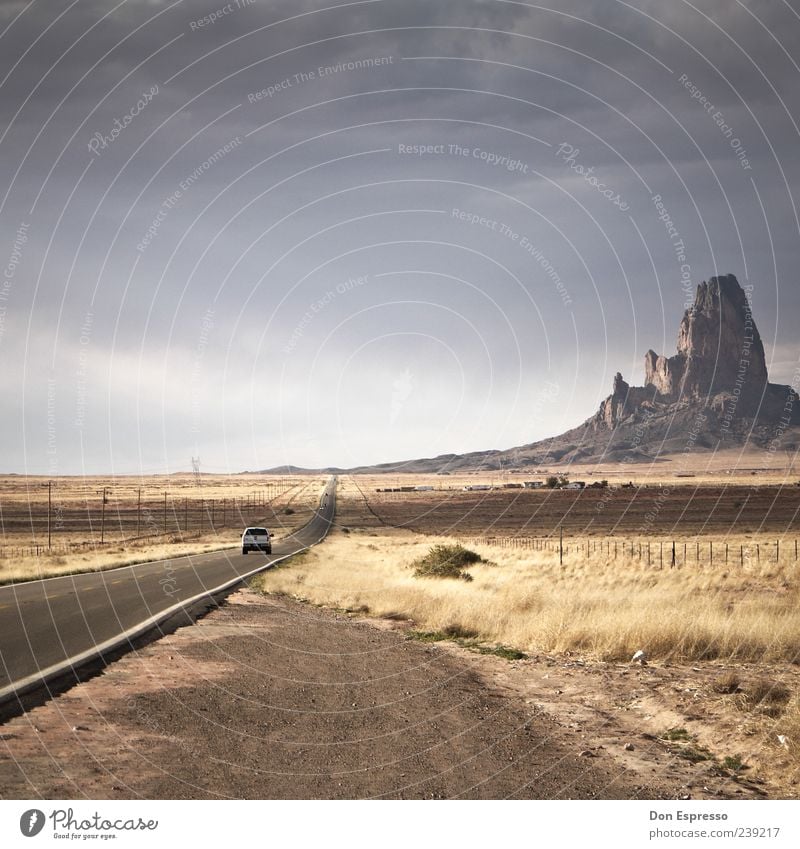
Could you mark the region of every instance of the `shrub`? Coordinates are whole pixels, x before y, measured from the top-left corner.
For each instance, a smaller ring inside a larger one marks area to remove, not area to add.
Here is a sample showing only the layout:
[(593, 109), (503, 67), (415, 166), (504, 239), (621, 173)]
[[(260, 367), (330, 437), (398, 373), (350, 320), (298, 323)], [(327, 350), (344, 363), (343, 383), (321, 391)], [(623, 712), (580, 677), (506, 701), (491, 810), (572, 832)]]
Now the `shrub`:
[(662, 739), (669, 741), (676, 741), (687, 742), (692, 739), (690, 734), (685, 728), (679, 727), (674, 727), (669, 729), (661, 735)]
[(741, 683), (740, 679), (737, 673), (733, 671), (729, 671), (719, 676), (712, 684), (712, 689), (716, 692), (722, 694), (733, 694), (739, 692)]
[(730, 772), (737, 773), (746, 768), (746, 766), (741, 756), (736, 753), (735, 755), (727, 756), (723, 759), (722, 764), (723, 768), (730, 771)]
[(784, 711), (791, 697), (791, 691), (785, 685), (765, 679), (757, 679), (744, 688), (743, 705), (745, 709), (752, 710), (774, 718), (780, 716)]
[(464, 571), (464, 567), (477, 563), (483, 562), (483, 558), (475, 552), (458, 545), (436, 545), (431, 548), (428, 553), (414, 562), (414, 577), (458, 578), (469, 581), (473, 578), (468, 572)]

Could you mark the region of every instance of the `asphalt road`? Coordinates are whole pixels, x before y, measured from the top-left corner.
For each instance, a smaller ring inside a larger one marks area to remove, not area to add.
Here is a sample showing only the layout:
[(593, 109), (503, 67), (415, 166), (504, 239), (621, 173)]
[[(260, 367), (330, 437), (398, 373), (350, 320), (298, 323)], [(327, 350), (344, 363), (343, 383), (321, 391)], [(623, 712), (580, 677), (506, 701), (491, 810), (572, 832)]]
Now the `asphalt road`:
[(270, 563), (301, 550), (323, 538), (332, 523), (335, 509), (335, 478), (331, 478), (320, 500), (320, 506), (311, 521), (292, 535), (274, 543), (272, 555), (253, 553), (242, 555), (240, 549), (177, 558), (99, 572), (27, 582), (0, 587), (0, 692), (50, 668), (86, 653), (174, 606), (185, 603), (257, 569), (262, 564)]

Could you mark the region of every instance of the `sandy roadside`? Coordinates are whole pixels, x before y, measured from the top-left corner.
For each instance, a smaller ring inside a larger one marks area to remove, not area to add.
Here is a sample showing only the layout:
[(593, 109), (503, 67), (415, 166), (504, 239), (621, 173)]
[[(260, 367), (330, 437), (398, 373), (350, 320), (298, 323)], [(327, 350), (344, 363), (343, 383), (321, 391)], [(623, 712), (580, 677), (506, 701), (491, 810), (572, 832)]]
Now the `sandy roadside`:
[[(477, 655), (446, 644), (430, 645), (406, 638), (404, 622), (366, 621), (281, 598), (262, 596), (245, 588), (204, 619), (119, 660), (101, 674), (0, 727), (0, 786), (3, 798), (365, 798), (669, 798), (754, 797), (766, 790), (675, 756), (623, 710), (615, 712), (583, 695), (565, 698), (578, 666), (543, 660), (510, 661)], [(621, 670), (640, 681), (657, 670)]]

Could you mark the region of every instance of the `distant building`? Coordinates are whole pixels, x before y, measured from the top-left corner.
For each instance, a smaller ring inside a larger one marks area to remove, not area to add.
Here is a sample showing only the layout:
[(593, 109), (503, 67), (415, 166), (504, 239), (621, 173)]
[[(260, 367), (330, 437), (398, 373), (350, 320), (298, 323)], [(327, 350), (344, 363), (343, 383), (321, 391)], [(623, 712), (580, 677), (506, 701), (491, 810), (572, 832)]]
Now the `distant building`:
[(573, 490), (579, 490), (585, 488), (586, 484), (582, 481), (574, 481), (566, 484), (563, 488)]
[(524, 481), (524, 488), (535, 489), (542, 488), (545, 484), (541, 481)]

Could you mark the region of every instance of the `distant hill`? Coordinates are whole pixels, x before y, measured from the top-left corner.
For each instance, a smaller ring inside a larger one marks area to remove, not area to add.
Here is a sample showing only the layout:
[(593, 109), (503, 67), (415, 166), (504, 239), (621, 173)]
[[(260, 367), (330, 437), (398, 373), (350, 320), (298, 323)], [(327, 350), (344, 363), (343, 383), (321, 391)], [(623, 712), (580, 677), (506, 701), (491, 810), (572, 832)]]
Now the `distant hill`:
[[(611, 393), (601, 404), (596, 414), (579, 426), (552, 438), (514, 448), (459, 455), (455, 454), (348, 469), (321, 469), (314, 472), (379, 473), (383, 472), (438, 473), (449, 471), (487, 470), (594, 463), (633, 462), (655, 462), (666, 456), (689, 456), (729, 448), (756, 449), (785, 456), (800, 449), (800, 399), (792, 387), (769, 382), (763, 344), (746, 294), (734, 275), (716, 276), (698, 286), (694, 304), (686, 311), (680, 323), (676, 355), (666, 357), (649, 350), (645, 356), (645, 386), (632, 388), (618, 372)], [(306, 471), (289, 466), (269, 471), (278, 474)]]

